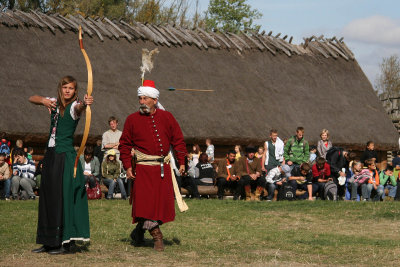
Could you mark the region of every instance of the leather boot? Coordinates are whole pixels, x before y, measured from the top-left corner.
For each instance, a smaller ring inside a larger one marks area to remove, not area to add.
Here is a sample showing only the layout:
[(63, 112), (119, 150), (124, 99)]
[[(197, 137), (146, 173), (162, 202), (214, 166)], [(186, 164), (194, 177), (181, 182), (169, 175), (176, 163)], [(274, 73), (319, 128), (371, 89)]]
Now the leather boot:
[(245, 191), (246, 197), (245, 201), (251, 201), (251, 186), (249, 185), (247, 185), (244, 187)]
[(258, 186), (256, 189), (255, 194), (255, 201), (260, 201), (260, 197), (263, 190), (263, 187)]
[(144, 239), (145, 229), (143, 229), (143, 223), (137, 223), (136, 227), (135, 228), (131, 233), (130, 235), (133, 241), (135, 246), (139, 246), (143, 244), (144, 243)]
[(159, 251), (164, 251), (164, 249), (163, 236), (161, 231), (159, 227), (158, 226), (149, 231), (151, 232), (150, 233), (153, 238), (154, 242), (154, 250)]

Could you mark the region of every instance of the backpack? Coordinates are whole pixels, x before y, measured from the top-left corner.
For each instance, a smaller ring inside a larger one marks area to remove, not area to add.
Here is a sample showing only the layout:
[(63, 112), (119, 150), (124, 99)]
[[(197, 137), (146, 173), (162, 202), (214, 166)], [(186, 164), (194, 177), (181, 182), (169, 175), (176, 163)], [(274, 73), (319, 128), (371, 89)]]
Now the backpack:
[(329, 165), (331, 165), (331, 164), (332, 157), (337, 151), (339, 154), (340, 155), (342, 149), (337, 147), (332, 147), (327, 151), (326, 158), (326, 159)]
[(362, 169), (360, 173), (354, 176), (354, 182), (360, 185), (368, 182), (368, 181), (371, 177), (371, 175), (368, 169)]
[(296, 195), (296, 193), (293, 187), (288, 183), (283, 183), (283, 184), (280, 189), (278, 193), (278, 200), (286, 200), (291, 201), (295, 199)]
[(327, 200), (332, 200), (336, 201), (337, 199), (337, 185), (332, 181), (330, 181), (326, 183), (324, 189), (324, 198)]
[(100, 199), (102, 198), (102, 194), (101, 190), (100, 185), (96, 180), (96, 186), (94, 188), (90, 188), (88, 181), (85, 185), (87, 194), (87, 198), (90, 199)]
[(6, 156), (6, 158), (9, 157), (10, 153), (10, 149), (6, 141), (3, 140), (1, 143), (0, 148), (0, 153), (4, 153)]

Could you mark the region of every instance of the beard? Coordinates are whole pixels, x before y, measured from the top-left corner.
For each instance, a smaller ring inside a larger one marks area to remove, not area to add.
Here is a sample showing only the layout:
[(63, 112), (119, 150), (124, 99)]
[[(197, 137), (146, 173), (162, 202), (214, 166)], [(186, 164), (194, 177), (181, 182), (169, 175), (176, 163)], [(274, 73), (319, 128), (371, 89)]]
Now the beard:
[(143, 104), (139, 106), (139, 112), (142, 114), (149, 114), (150, 112), (150, 107), (144, 104)]

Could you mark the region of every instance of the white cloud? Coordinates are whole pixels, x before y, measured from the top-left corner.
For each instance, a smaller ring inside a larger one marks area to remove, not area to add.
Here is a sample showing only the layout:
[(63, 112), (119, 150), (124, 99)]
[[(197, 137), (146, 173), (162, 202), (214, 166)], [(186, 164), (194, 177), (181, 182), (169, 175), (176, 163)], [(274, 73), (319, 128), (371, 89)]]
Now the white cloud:
[(387, 45), (391, 46), (400, 45), (400, 21), (392, 19), (391, 18), (379, 15), (370, 16), (370, 17), (354, 20), (352, 21), (344, 27), (342, 33), (346, 40), (356, 41), (366, 43), (376, 44)]

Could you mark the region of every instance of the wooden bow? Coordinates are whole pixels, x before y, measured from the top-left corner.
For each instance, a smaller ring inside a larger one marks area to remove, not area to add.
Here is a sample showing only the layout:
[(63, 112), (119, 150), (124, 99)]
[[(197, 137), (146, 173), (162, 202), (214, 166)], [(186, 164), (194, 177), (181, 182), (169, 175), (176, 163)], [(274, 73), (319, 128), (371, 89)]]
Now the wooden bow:
[[(85, 147), (89, 132), (90, 128), (91, 118), (91, 110), (90, 105), (86, 105), (86, 118), (84, 131), (82, 141), (79, 149), (77, 155), (74, 166), (74, 179), (76, 176), (77, 168), (79, 160), (80, 155), (82, 154)], [(80, 48), (85, 60), (87, 68), (88, 74), (87, 94), (89, 97), (92, 93), (93, 86), (93, 82), (92, 67), (88, 56), (83, 46), (82, 31), (81, 25), (79, 28), (79, 42)]]

